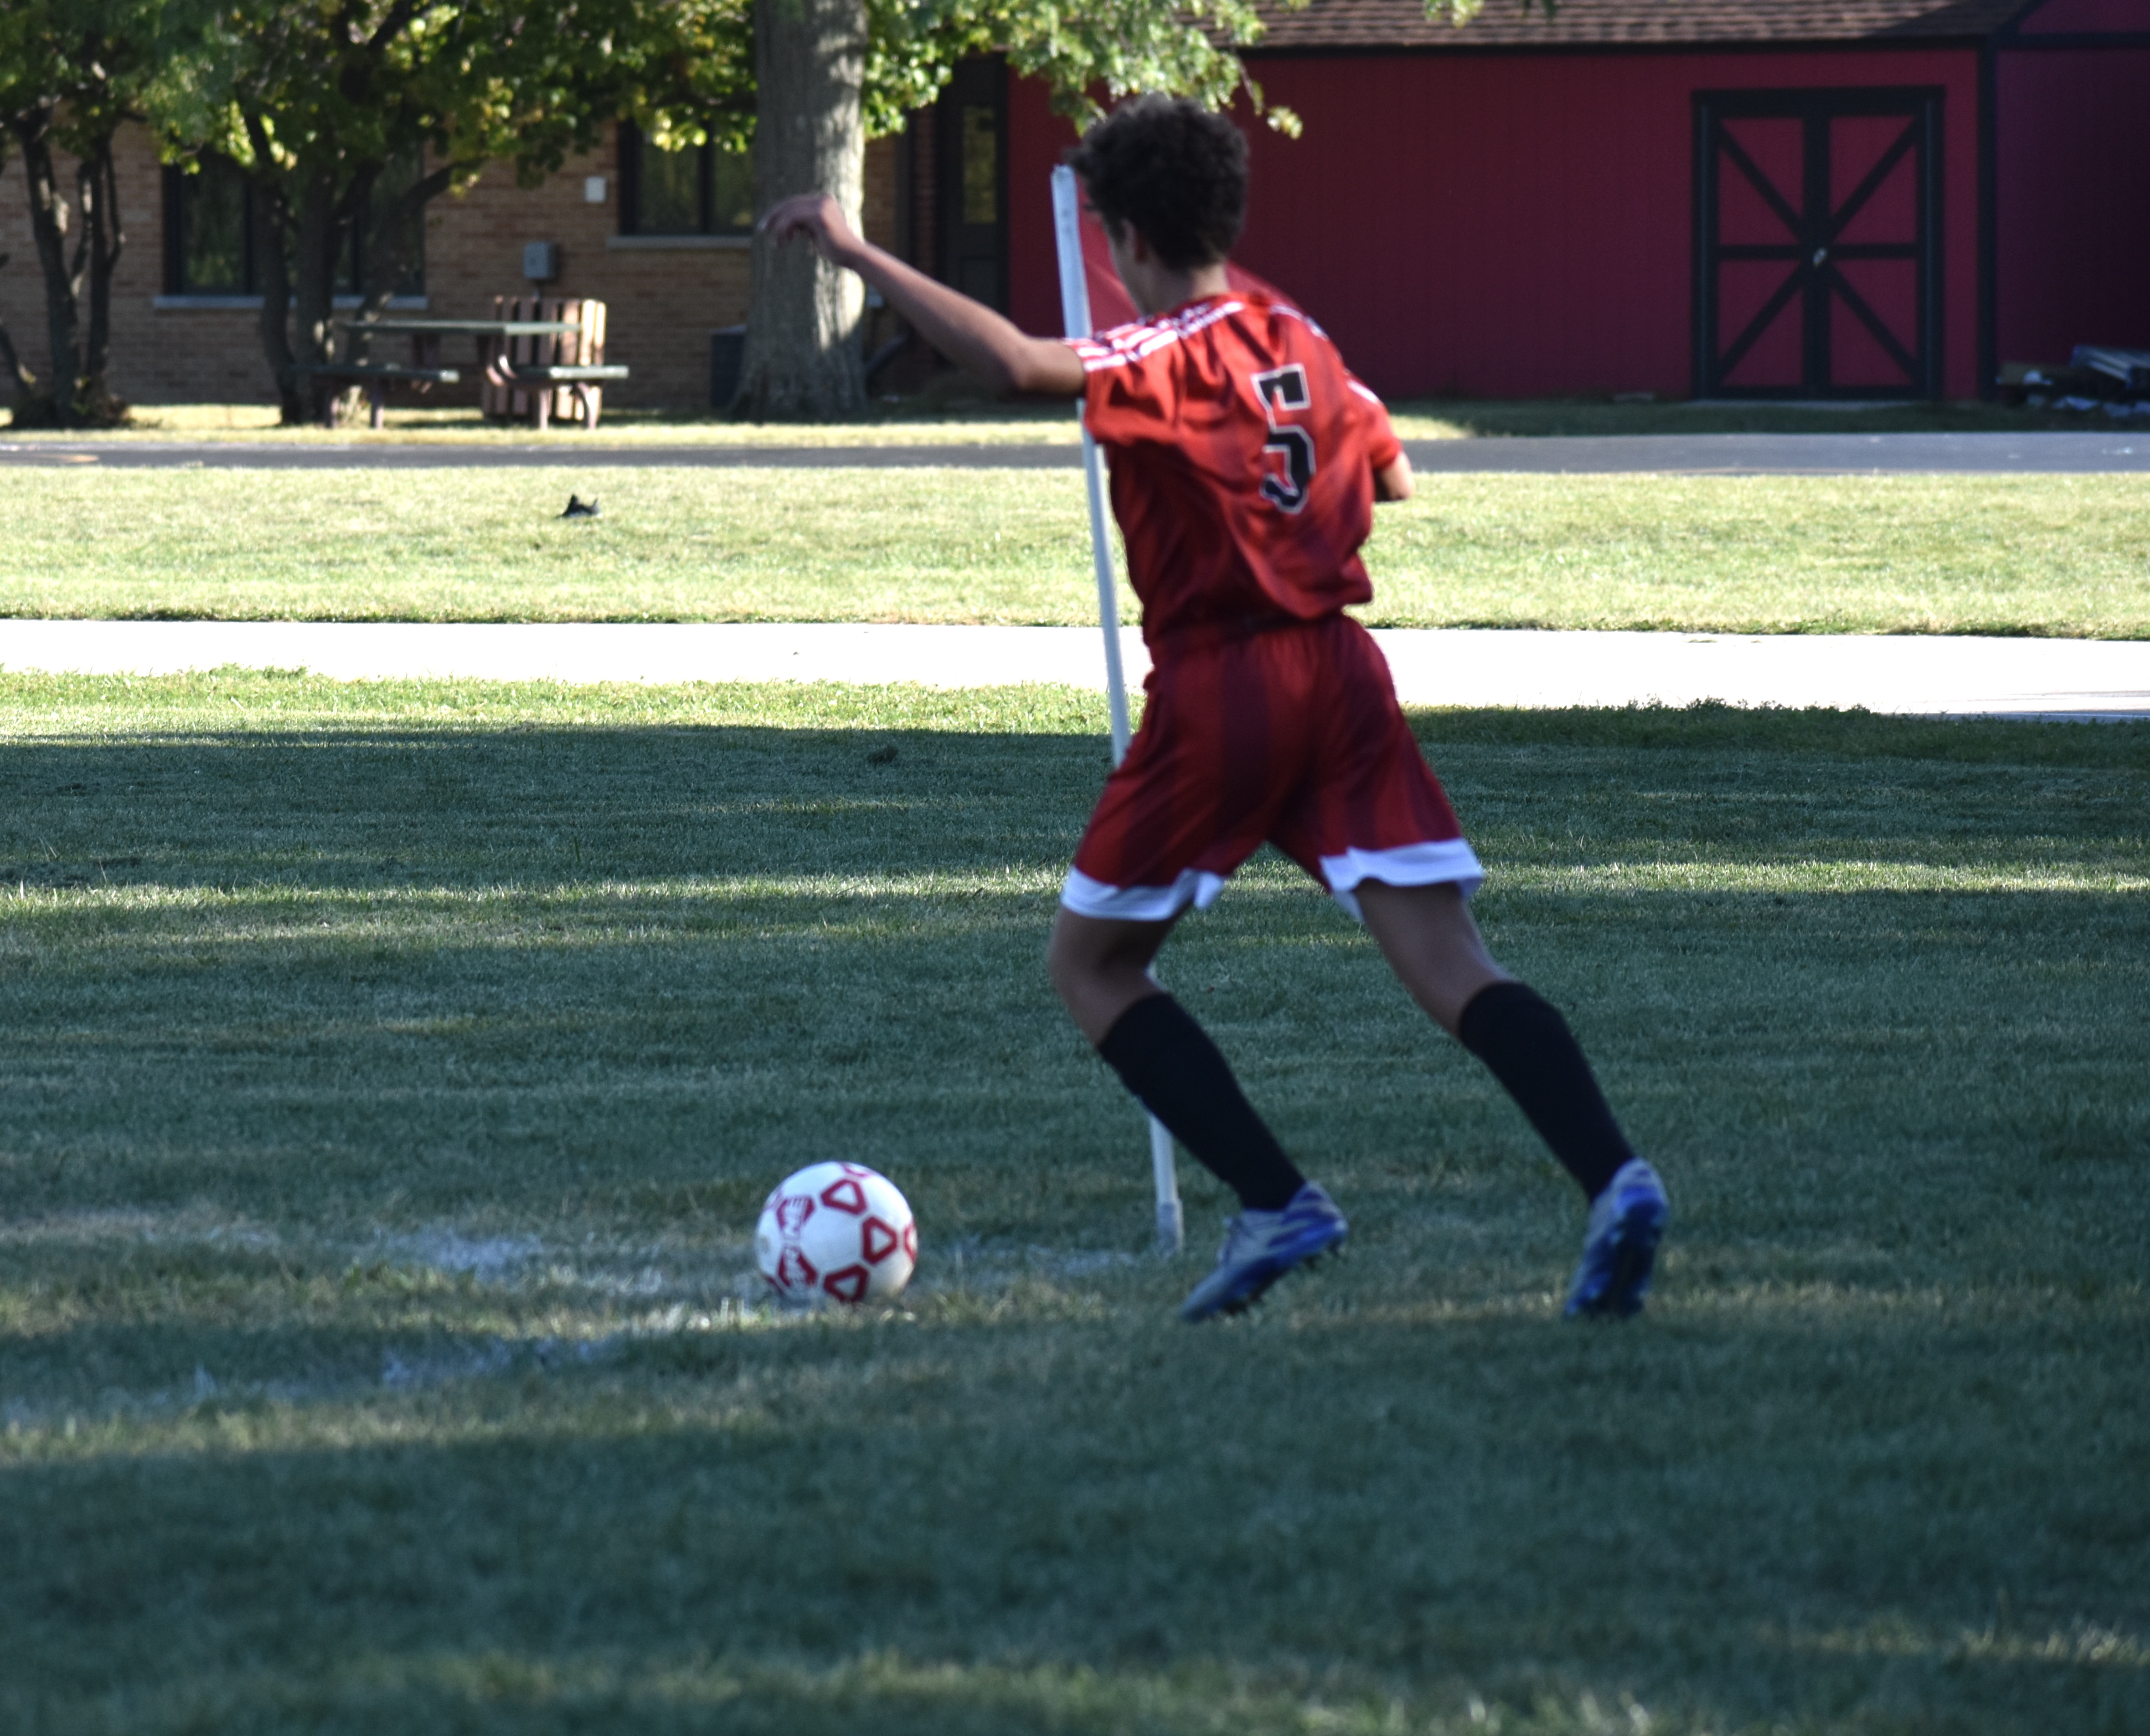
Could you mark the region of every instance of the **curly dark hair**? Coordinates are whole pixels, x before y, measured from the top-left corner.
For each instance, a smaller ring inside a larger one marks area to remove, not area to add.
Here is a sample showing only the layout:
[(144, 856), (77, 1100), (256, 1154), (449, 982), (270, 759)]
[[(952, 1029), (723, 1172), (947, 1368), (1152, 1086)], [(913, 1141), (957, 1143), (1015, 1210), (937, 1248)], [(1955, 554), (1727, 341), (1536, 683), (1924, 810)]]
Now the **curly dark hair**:
[(1113, 230), (1129, 225), (1140, 233), (1165, 266), (1182, 271), (1222, 261), (1236, 242), (1244, 221), (1249, 176), (1247, 142), (1230, 120), (1188, 99), (1152, 94), (1133, 98), (1090, 127), (1066, 159), (1085, 184), (1092, 204)]

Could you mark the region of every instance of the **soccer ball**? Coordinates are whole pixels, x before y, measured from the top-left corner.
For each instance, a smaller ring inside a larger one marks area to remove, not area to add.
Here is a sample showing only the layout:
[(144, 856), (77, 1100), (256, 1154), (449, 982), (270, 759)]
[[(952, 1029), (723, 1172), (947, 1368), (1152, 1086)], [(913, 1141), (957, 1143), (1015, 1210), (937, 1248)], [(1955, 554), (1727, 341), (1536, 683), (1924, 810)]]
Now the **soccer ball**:
[(876, 1172), (855, 1163), (829, 1161), (811, 1165), (790, 1175), (767, 1197), (756, 1229), (756, 1249), (760, 1271), (775, 1291), (787, 1300), (801, 1302), (825, 1297), (846, 1304), (891, 1299), (904, 1289), (917, 1263), (917, 1234), (911, 1209), (895, 1185)]

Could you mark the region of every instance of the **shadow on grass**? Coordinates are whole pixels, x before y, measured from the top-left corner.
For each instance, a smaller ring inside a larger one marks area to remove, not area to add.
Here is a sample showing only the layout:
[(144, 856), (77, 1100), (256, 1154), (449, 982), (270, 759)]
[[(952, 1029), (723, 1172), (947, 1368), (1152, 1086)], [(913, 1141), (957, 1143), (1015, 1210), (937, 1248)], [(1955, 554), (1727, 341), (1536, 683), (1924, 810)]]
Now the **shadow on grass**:
[[(1496, 1088), (1408, 1009), (1360, 936), (1272, 860), (1175, 941), (1163, 969), (1353, 1214), (1355, 1258), (1239, 1328), (1192, 1334), (1170, 1318), (1192, 1267), (1120, 1262), (993, 1284), (956, 1274), (955, 1250), (1133, 1251), (1148, 1219), (1139, 1123), (1053, 1007), (1037, 959), (1060, 871), (1103, 770), (1094, 738), (1011, 730), (334, 723), (18, 741), (0, 771), (0, 1083), (1, 1547), (2, 1720), (34, 1729), (1531, 1730), (1668, 1729), (2130, 1730), (2150, 1718), (2143, 1229), (2146, 730), (1702, 712), (1420, 719), (1494, 877), (1481, 911), (1498, 950), (1565, 1006), (1678, 1203), (1659, 1297), (1639, 1330), (1576, 1333), (1552, 1318), (1580, 1213)], [(722, 1297), (760, 1187), (806, 1156), (864, 1155), (911, 1190), (928, 1250), (914, 1317), (722, 1330), (652, 1315)], [(424, 1253), (442, 1228), (528, 1247), (534, 1271), (482, 1283)], [(548, 1360), (536, 1346), (604, 1339), (604, 1360)], [(1193, 1216), (1218, 1202), (1186, 1165)]]
[[(745, 1188), (800, 1153), (856, 1155), (919, 1175), (951, 1234), (1057, 1240), (1089, 1166), (1125, 1136), (1115, 1093), (1051, 1000), (1039, 959), (1062, 870), (1103, 772), (1101, 743), (1081, 734), (735, 726), (363, 727), (301, 718), (289, 726), (19, 742), (0, 769), (0, 887), (11, 883), (0, 967), (13, 1132), (0, 1163), (22, 1212), (212, 1204), (221, 1214), (320, 1224), (489, 1219), (511, 1174), (517, 1203), (663, 1223), (648, 1188)], [(2150, 726), (1970, 724), (1713, 708), (1680, 713), (1421, 714), (1418, 721), (1492, 873), (1480, 913), (1501, 954), (1567, 1007), (1652, 1148), (1782, 1146), (1857, 1136), (2092, 1158), (2133, 1150), (2142, 1118), (2107, 1082), (2137, 1057), (2150, 951), (2141, 913)], [(1285, 1133), (1348, 1168), (1391, 1148), (1476, 1161), (1508, 1134), (1507, 1108), (1404, 1008), (1362, 937), (1290, 869), (1269, 858), (1173, 943), (1164, 972), (1250, 1074)]]
[(1194, 1335), (1148, 1309), (1078, 1325), (1026, 1319), (680, 1338), (607, 1365), (356, 1404), (209, 1400), (149, 1440), (47, 1434), (39, 1461), (0, 1469), (0, 1535), (22, 1564), (8, 1595), (16, 1669), (65, 1728), (471, 1728), (1071, 1729), (1466, 1728), (1476, 1699), (1521, 1730), (1592, 1730), (1639, 1704), (1656, 1729), (2129, 1729), (2150, 1705), (2150, 1657), (2138, 1578), (2146, 1527), (2116, 1506), (2139, 1434), (2112, 1422), (2086, 1438), (2073, 1417), (2127, 1415), (2134, 1371), (2112, 1364), (2107, 1335), (2143, 1322), (2063, 1301), (1839, 1310), (1824, 1299), (1668, 1312), (1660, 1325), (1610, 1337), (1537, 1318), (1377, 1318), (1303, 1294), (1249, 1328)]
[(805, 730), (531, 728), (477, 731), (319, 727), (284, 731), (186, 732), (114, 742), (17, 744), (0, 784), (10, 818), (0, 830), (0, 883), (94, 886), (127, 881), (187, 884), (400, 885), (411, 871), (438, 881), (529, 885), (613, 876), (873, 872), (1064, 860), (1103, 768), (1102, 744), (1062, 736), (977, 738), (924, 732)]
[[(408, 885), (412, 879), (508, 885), (621, 877), (1028, 870), (1057, 879), (1103, 773), (1101, 743), (1078, 734), (912, 729), (524, 724), (506, 729), (367, 725), (305, 718), (285, 728), (149, 731), (112, 739), (18, 740), (0, 771), (0, 883), (73, 889), (129, 884)], [(2150, 773), (2150, 724), (2060, 724), (1893, 719), (1856, 713), (1754, 712), (1703, 706), (1607, 712), (1418, 712), (1414, 724), (1477, 834), (1474, 818), (1507, 800), (1569, 794), (1562, 753), (1706, 753), (1719, 764), (1681, 770), (1698, 790), (1734, 787), (1762, 767), (1806, 785), (1800, 795), (1826, 821), (1838, 762), (1902, 761)], [(1484, 762), (1473, 749), (1547, 749), (1537, 764)], [(1888, 838), (1862, 838), (1885, 858)]]

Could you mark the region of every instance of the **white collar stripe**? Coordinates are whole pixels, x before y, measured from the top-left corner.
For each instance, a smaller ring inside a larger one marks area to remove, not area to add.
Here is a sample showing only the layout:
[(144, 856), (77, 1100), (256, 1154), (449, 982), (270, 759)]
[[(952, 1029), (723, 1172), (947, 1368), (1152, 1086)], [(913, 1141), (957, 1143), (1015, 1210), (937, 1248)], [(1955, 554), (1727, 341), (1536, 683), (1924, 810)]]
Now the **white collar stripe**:
[[(1247, 303), (1235, 297), (1228, 297), (1166, 320), (1150, 323), (1133, 323), (1090, 338), (1071, 341), (1087, 371), (1099, 371), (1143, 360), (1246, 309)], [(1284, 303), (1269, 303), (1270, 310), (1300, 321), (1318, 338), (1326, 339), (1318, 325), (1299, 310)]]

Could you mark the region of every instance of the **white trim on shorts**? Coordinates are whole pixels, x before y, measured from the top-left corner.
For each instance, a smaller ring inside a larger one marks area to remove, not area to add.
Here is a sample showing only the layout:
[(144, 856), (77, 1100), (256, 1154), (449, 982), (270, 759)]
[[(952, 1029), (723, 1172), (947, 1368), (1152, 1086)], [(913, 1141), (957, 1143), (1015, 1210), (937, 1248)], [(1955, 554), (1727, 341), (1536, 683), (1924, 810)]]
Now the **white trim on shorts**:
[[(1455, 883), (1468, 899), (1482, 884), (1483, 869), (1468, 841), (1460, 839), (1421, 842), (1383, 850), (1348, 849), (1340, 855), (1320, 857), (1320, 866), (1332, 896), (1354, 921), (1364, 922), (1363, 913), (1355, 890), (1361, 881), (1373, 880), (1399, 887)], [(1206, 871), (1187, 869), (1169, 886), (1122, 887), (1100, 881), (1071, 865), (1062, 891), (1061, 904), (1078, 915), (1114, 920), (1157, 921), (1170, 920), (1190, 906), (1206, 911), (1216, 901), (1227, 883), (1227, 877)]]
[(1320, 857), (1320, 865), (1333, 897), (1355, 921), (1365, 921), (1355, 890), (1363, 881), (1372, 880), (1395, 886), (1415, 886), (1447, 883), (1456, 883), (1467, 900), (1483, 882), (1483, 870), (1469, 842), (1460, 837), (1441, 841), (1424, 841), (1385, 850), (1349, 848), (1340, 855)]
[(1226, 884), (1224, 876), (1194, 868), (1183, 871), (1170, 886), (1119, 887), (1098, 881), (1071, 865), (1062, 891), (1061, 905), (1081, 916), (1113, 920), (1158, 921), (1173, 918), (1190, 906), (1205, 911), (1217, 901)]

